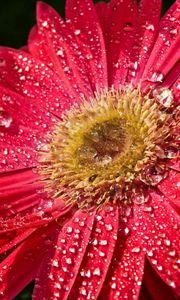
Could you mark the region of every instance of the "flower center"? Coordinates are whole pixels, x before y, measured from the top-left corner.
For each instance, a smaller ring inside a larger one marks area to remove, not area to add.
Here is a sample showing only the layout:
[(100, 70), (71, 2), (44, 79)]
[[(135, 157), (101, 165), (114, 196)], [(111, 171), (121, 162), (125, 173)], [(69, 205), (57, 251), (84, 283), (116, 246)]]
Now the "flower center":
[(173, 124), (169, 113), (162, 109), (158, 103), (148, 95), (143, 96), (138, 89), (125, 88), (127, 89), (117, 91), (111, 90), (105, 93), (97, 94), (95, 98), (88, 101), (83, 101), (79, 107), (74, 107), (64, 114), (61, 121), (56, 128), (47, 152), (44, 156), (39, 171), (43, 176), (48, 191), (55, 197), (61, 197), (68, 203), (76, 203), (81, 207), (88, 207), (94, 205), (99, 205), (105, 202), (110, 201), (116, 202), (124, 200), (125, 202), (132, 203), (133, 199), (129, 192), (133, 190), (134, 195), (139, 190), (146, 189), (148, 186), (157, 184), (159, 179), (162, 179), (166, 172), (165, 156), (162, 155), (163, 149), (168, 146)]
[(115, 160), (118, 156), (122, 154), (127, 142), (128, 138), (127, 133), (124, 128), (122, 128), (123, 125), (121, 123), (122, 120), (117, 118), (117, 119), (105, 121), (104, 123), (96, 124), (84, 137), (84, 142), (81, 147), (77, 150), (77, 155), (80, 164), (86, 167), (95, 166), (103, 166)]

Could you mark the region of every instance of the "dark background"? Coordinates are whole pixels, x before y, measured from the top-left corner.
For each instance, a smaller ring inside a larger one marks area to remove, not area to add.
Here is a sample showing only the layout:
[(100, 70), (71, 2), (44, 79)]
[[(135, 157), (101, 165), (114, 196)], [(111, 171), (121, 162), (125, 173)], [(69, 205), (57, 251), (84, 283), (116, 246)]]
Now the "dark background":
[[(27, 37), (30, 29), (36, 22), (35, 17), (36, 4), (36, 0), (2, 0), (0, 6), (0, 45), (8, 46), (16, 48), (20, 47), (26, 44)], [(56, 9), (62, 15), (64, 15), (65, 0), (46, 0), (48, 1), (43, 1), (48, 3)], [(163, 0), (163, 14), (167, 9), (175, 0)], [(98, 3), (98, 0), (93, 1)]]
[[(36, 5), (37, 0), (2, 0), (0, 6), (0, 45), (2, 45), (17, 48), (22, 46), (26, 44), (27, 38), (29, 31), (36, 21), (35, 17)], [(53, 6), (63, 17), (64, 15), (65, 0), (49, 0), (50, 1), (43, 1)], [(14, 300), (30, 300), (33, 287), (33, 282), (22, 292)], [(163, 0), (163, 6), (162, 15), (167, 10), (172, 3), (174, 3), (174, 0)], [(98, 3), (98, 0), (93, 1)], [(18, 267), (21, 268), (21, 266)]]

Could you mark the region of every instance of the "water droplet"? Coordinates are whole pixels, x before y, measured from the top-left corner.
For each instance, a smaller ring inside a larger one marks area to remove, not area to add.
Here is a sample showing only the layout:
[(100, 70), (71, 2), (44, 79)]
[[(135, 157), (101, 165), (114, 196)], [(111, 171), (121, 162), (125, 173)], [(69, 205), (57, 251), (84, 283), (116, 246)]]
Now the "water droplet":
[(101, 251), (99, 251), (99, 255), (102, 257), (106, 256), (105, 255), (105, 253)]
[(69, 248), (69, 252), (74, 253), (75, 253), (75, 248)]
[(175, 29), (171, 29), (170, 32), (171, 34), (176, 35), (178, 32), (177, 28), (173, 28)]
[(2, 67), (6, 65), (6, 63), (4, 59), (0, 58), (0, 67)]
[(102, 216), (96, 215), (96, 219), (99, 221), (102, 220)]
[(125, 234), (127, 235), (130, 231), (130, 230), (127, 226), (124, 230)]
[(146, 212), (152, 212), (152, 207), (150, 206), (144, 206), (144, 209), (142, 209)]
[(171, 244), (170, 240), (166, 240), (168, 239), (164, 240), (164, 244), (167, 246), (170, 246)]
[(55, 259), (52, 261), (52, 265), (55, 267), (58, 267), (59, 265), (59, 263), (57, 259)]
[(66, 261), (67, 264), (71, 265), (72, 263), (72, 259), (71, 258), (67, 258)]
[(88, 295), (87, 294), (87, 292), (85, 288), (85, 287), (81, 287), (80, 290), (80, 294), (84, 296)]
[(154, 72), (152, 76), (149, 80), (149, 81), (154, 82), (162, 82), (164, 77), (162, 73), (157, 71), (155, 72)]
[(158, 90), (156, 90), (158, 89), (154, 90), (153, 95), (163, 106), (168, 108), (172, 105), (174, 97), (173, 96), (172, 91), (168, 89), (163, 88)]
[(43, 27), (47, 27), (48, 23), (47, 21), (44, 21), (42, 24)]
[(105, 226), (107, 231), (112, 231), (113, 227), (111, 224), (106, 224)]
[(153, 259), (151, 262), (153, 263), (151, 264), (157, 265), (157, 260)]
[(58, 56), (63, 57), (64, 57), (64, 52), (62, 48), (60, 48), (56, 53)]
[(101, 276), (99, 275), (101, 275), (100, 268), (95, 268), (94, 272), (93, 270), (93, 275)]
[(116, 289), (116, 283), (112, 283), (111, 286), (112, 289)]
[(81, 31), (80, 29), (77, 29), (74, 31), (75, 35), (80, 35)]
[(147, 254), (149, 257), (153, 257), (153, 251), (151, 250), (147, 252)]
[(154, 25), (150, 24), (146, 25), (146, 27), (147, 30), (154, 31), (155, 30)]
[(163, 270), (163, 267), (160, 265), (158, 265), (157, 268), (160, 272), (161, 271)]
[(176, 255), (176, 251), (174, 250), (173, 250), (169, 252), (169, 255), (173, 257), (177, 256)]
[(166, 283), (168, 283), (168, 285), (174, 288), (176, 287), (175, 282), (174, 282), (170, 280)]
[(2, 127), (9, 128), (12, 122), (12, 117), (5, 111), (1, 108), (0, 109), (0, 127)]
[(102, 240), (98, 243), (101, 245), (107, 245), (108, 243), (108, 241), (106, 240)]
[(130, 22), (126, 22), (125, 24), (124, 22), (123, 30), (127, 32), (133, 31), (134, 29), (134, 27), (132, 23)]
[(79, 224), (79, 226), (84, 227), (85, 226), (85, 222), (84, 221), (80, 221)]
[(134, 253), (139, 253), (141, 251), (140, 247), (134, 247), (131, 251)]
[(73, 230), (72, 227), (67, 227), (66, 232), (68, 233), (72, 233)]
[(85, 276), (89, 278), (91, 277), (91, 270), (88, 270), (85, 272)]

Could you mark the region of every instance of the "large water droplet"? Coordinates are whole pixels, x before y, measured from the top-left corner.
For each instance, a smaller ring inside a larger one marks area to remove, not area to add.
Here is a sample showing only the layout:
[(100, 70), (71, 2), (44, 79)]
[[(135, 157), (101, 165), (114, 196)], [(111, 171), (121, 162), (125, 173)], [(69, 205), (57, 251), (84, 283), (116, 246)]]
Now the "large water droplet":
[(1, 108), (0, 109), (0, 127), (2, 127), (9, 128), (12, 122), (12, 117), (5, 111)]
[(154, 90), (153, 95), (153, 96), (157, 98), (157, 99), (160, 103), (161, 104), (165, 107), (169, 108), (173, 102), (173, 95), (171, 90), (167, 89), (163, 89), (165, 88), (158, 90)]
[(133, 31), (134, 29), (134, 27), (132, 23), (130, 22), (126, 22), (125, 24), (124, 22), (123, 30), (127, 32)]

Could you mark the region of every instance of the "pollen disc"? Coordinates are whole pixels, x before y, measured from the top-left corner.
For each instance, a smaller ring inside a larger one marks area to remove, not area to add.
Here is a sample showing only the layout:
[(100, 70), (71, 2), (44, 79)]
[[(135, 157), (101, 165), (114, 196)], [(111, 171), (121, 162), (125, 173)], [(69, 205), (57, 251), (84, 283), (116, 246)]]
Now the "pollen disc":
[(62, 120), (57, 126), (51, 138), (51, 142), (48, 146), (48, 151), (43, 156), (39, 170), (45, 183), (47, 190), (55, 197), (61, 197), (69, 204), (76, 202), (81, 207), (88, 207), (94, 205), (99, 205), (105, 202), (110, 201), (116, 202), (121, 201), (132, 203), (132, 191), (142, 190), (148, 186), (156, 184), (157, 179), (154, 175), (162, 176), (166, 173), (163, 154), (163, 149), (168, 143), (174, 127), (170, 113), (163, 109), (159, 103), (149, 95), (142, 95), (140, 89), (124, 88), (126, 89), (112, 90), (99, 93), (93, 98), (88, 100), (82, 100), (82, 103), (77, 107), (73, 107), (62, 116)]

